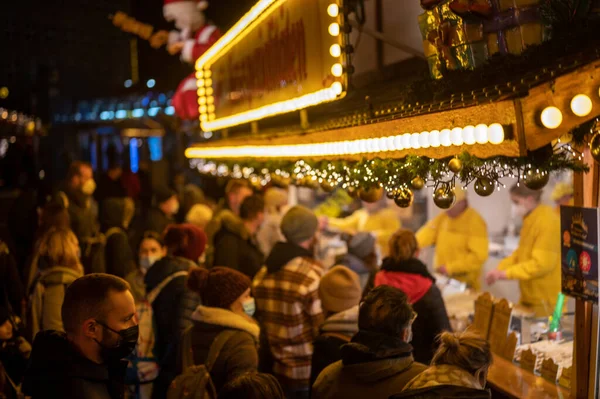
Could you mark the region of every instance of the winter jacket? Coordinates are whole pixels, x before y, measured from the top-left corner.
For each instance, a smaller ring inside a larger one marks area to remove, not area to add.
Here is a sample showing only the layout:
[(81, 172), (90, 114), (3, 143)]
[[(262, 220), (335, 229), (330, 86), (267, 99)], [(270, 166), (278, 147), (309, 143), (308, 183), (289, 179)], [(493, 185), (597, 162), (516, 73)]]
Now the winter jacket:
[(399, 338), (366, 331), (360, 331), (353, 338), (351, 343), (343, 346), (341, 350), (342, 360), (334, 363), (326, 368), (319, 376), (312, 389), (312, 399), (361, 399), (366, 398), (373, 399), (386, 398), (401, 391), (408, 382), (426, 368), (424, 365), (415, 362), (411, 354), (412, 348), (410, 344), (404, 342)]
[(350, 253), (346, 253), (336, 258), (335, 265), (342, 265), (347, 267), (353, 271), (358, 274), (362, 290), (364, 290), (368, 282), (371, 275), (377, 271), (377, 269), (374, 270), (370, 267), (361, 259), (355, 255)]
[(130, 285), (130, 290), (135, 300), (136, 304), (143, 300), (146, 296), (146, 289), (144, 281), (144, 275), (142, 271), (138, 268), (128, 273), (125, 279)]
[(104, 174), (100, 175), (97, 182), (97, 188), (94, 193), (94, 196), (100, 207), (102, 213), (102, 209), (104, 206), (104, 201), (111, 198), (122, 198), (126, 196), (127, 192), (120, 179), (114, 180), (108, 176), (105, 172)]
[(385, 257), (388, 253), (389, 240), (394, 233), (402, 227), (398, 215), (394, 209), (386, 207), (372, 214), (365, 209), (361, 209), (355, 212), (351, 215), (342, 219), (329, 218), (329, 225), (351, 234), (358, 232), (369, 232), (375, 235), (382, 254)]
[[(0, 240), (0, 303), (5, 307), (11, 306), (13, 313), (19, 316), (21, 315), (23, 299), (24, 299), (24, 291), (23, 287), (15, 259), (10, 252), (8, 247), (4, 242)], [(4, 303), (6, 300), (8, 303)]]
[(101, 220), (102, 230), (106, 238), (105, 249), (104, 247), (106, 273), (115, 275), (119, 277), (123, 278), (135, 268), (135, 258), (129, 242), (129, 238), (124, 228), (125, 218), (125, 200), (122, 198), (111, 198), (104, 201), (102, 207)]
[(64, 267), (56, 266), (49, 269), (42, 270), (38, 276), (32, 287), (29, 298), (28, 319), (28, 327), (31, 333), (31, 338), (34, 338), (39, 331), (53, 330), (60, 331), (64, 331), (61, 313), (61, 310), (66, 290), (70, 284), (83, 275), (82, 271)]
[[(156, 333), (155, 352), (161, 366), (161, 370), (157, 380), (154, 385), (153, 398), (164, 398), (169, 384), (176, 375), (177, 348), (180, 335), (188, 327), (192, 325), (191, 315), (200, 303), (200, 297), (188, 289), (185, 284), (186, 278), (182, 276), (174, 279), (165, 286), (152, 304)], [(154, 263), (148, 270), (144, 278), (147, 293), (151, 291), (167, 277), (177, 272), (189, 270), (196, 265), (189, 260), (179, 257), (167, 256)]]
[(286, 241), (281, 231), (280, 227), (283, 214), (273, 212), (271, 213), (265, 213), (264, 221), (257, 233), (257, 241), (260, 249), (263, 254), (269, 254), (277, 242)]
[(318, 291), (319, 284), (323, 271), (321, 264), (314, 260), (311, 253), (307, 250), (294, 244), (281, 242), (276, 244), (266, 261), (267, 274), (255, 288), (255, 296), (259, 321), (265, 331), (270, 351), (274, 361), (273, 372), (287, 387), (303, 389), (309, 388), (311, 360), (313, 352), (313, 341), (319, 334), (319, 327), (324, 321)]
[(214, 246), (214, 266), (226, 266), (246, 274), (252, 280), (256, 274), (260, 269), (264, 261), (264, 257), (262, 253), (255, 244), (253, 239), (240, 218), (236, 217), (232, 213), (226, 212), (223, 216), (221, 223), (221, 228), (215, 235), (213, 240)]
[(341, 346), (348, 343), (351, 339), (358, 331), (358, 317), (359, 307), (358, 305), (345, 311), (332, 315), (320, 326), (320, 334), (315, 340), (313, 344), (314, 349), (311, 367), (311, 387), (319, 375), (326, 367), (335, 362), (341, 360)]
[(70, 225), (71, 229), (77, 237), (83, 249), (85, 240), (96, 235), (98, 228), (92, 206), (92, 197), (84, 194), (78, 191), (73, 190), (65, 184), (62, 189), (57, 192), (55, 199), (58, 203), (62, 204), (68, 210), (70, 218)]
[(65, 334), (55, 331), (44, 331), (37, 335), (33, 345), (30, 362), (23, 385), (23, 392), (34, 399), (57, 398), (82, 399), (118, 399), (123, 398), (123, 383), (127, 361), (121, 361), (107, 365), (103, 364), (98, 364), (84, 357), (80, 353), (67, 338)]
[[(219, 354), (212, 368), (211, 377), (218, 393), (225, 383), (231, 380), (236, 376), (245, 372), (256, 371), (258, 366), (258, 359), (257, 348), (260, 330), (258, 324), (252, 320), (236, 314), (229, 310), (202, 306), (198, 306), (192, 317), (194, 321), (192, 332), (192, 348), (194, 364), (205, 364), (211, 345), (216, 337), (223, 331), (232, 330), (236, 332), (225, 344)], [(181, 373), (181, 361), (178, 361), (179, 368)]]
[(476, 291), (480, 290), (480, 277), (483, 266), (488, 257), (488, 236), (486, 223), (476, 210), (469, 207), (459, 216), (453, 219), (446, 213), (442, 213), (422, 227), (416, 234), (419, 247), (435, 246), (434, 268), (445, 266), (449, 276), (460, 281), (464, 282)]
[(27, 366), (29, 357), (31, 352), (31, 346), (22, 336), (16, 336), (7, 341), (0, 340), (0, 398), (5, 399), (18, 399), (14, 388), (6, 376), (7, 374), (13, 382), (18, 385), (22, 382)]
[(141, 232), (149, 231), (153, 231), (161, 235), (163, 234), (167, 226), (171, 224), (175, 223), (175, 220), (166, 215), (162, 210), (156, 207), (153, 207), (149, 209), (144, 225), (144, 226)]
[(434, 354), (435, 340), (438, 334), (444, 331), (450, 331), (451, 327), (444, 302), (440, 291), (435, 284), (435, 279), (429, 273), (426, 266), (416, 258), (403, 262), (396, 262), (389, 257), (383, 260), (381, 271), (376, 274), (374, 286), (387, 285), (400, 289), (408, 296), (409, 300), (418, 316), (412, 325), (413, 339), (411, 343), (414, 349), (414, 360), (425, 364), (429, 364)]
[(445, 398), (464, 399), (491, 399), (491, 392), (482, 388), (478, 380), (472, 375), (466, 371), (458, 367), (449, 365), (439, 365), (430, 367), (412, 380), (407, 384), (402, 393), (392, 396), (393, 399), (441, 399)]
[(215, 265), (214, 259), (215, 255), (214, 239), (217, 233), (221, 230), (223, 218), (238, 218), (236, 216), (228, 205), (225, 199), (221, 199), (217, 208), (213, 213), (212, 219), (207, 224), (204, 230), (207, 237), (207, 244), (205, 252), (206, 256), (206, 265), (210, 267)]
[(553, 311), (557, 300), (557, 296), (561, 289), (561, 268), (560, 221), (558, 215), (550, 206), (540, 205), (524, 218), (520, 236), (519, 246), (511, 255), (500, 262), (498, 269), (505, 271), (508, 279), (519, 280), (521, 296), (520, 303), (525, 306), (532, 308), (535, 312), (537, 317), (544, 317), (550, 315)]

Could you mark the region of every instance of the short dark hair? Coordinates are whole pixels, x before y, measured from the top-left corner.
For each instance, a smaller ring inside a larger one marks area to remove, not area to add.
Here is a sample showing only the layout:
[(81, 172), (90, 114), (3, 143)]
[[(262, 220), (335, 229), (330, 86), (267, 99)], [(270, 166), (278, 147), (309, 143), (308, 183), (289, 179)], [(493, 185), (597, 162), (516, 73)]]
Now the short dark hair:
[(375, 288), (368, 293), (363, 300), (360, 306), (359, 313), (359, 329), (361, 330), (379, 333), (390, 336), (399, 337), (405, 329), (409, 327), (410, 322), (414, 316), (414, 312), (406, 294), (400, 290), (389, 286), (383, 285)]
[(237, 399), (241, 398), (248, 399), (285, 399), (285, 394), (281, 386), (276, 378), (269, 374), (253, 372), (249, 372), (240, 375), (232, 380), (224, 386), (219, 394), (219, 399)]
[(240, 189), (245, 188), (250, 188), (248, 181), (241, 179), (231, 179), (227, 184), (225, 190), (225, 192), (228, 196), (228, 194), (237, 193)]
[(151, 239), (157, 242), (161, 247), (165, 247), (165, 243), (162, 235), (156, 232), (151, 230), (148, 230), (144, 232), (140, 241), (138, 244), (138, 251), (141, 246), (142, 242), (147, 239)]
[(86, 320), (90, 318), (104, 319), (106, 311), (106, 300), (111, 292), (122, 292), (130, 290), (130, 285), (123, 279), (113, 275), (98, 273), (92, 273), (84, 276), (76, 280), (67, 288), (62, 306), (61, 313), (64, 328), (67, 333), (76, 333), (81, 324)]
[(76, 176), (82, 175), (81, 174), (81, 170), (82, 168), (86, 168), (93, 169), (91, 164), (87, 162), (81, 161), (75, 161), (70, 164), (68, 171), (68, 175), (67, 176), (69, 180)]
[(264, 213), (265, 209), (265, 203), (263, 197), (259, 195), (254, 194), (244, 199), (240, 207), (240, 215), (241, 219), (246, 220), (252, 220), (256, 218), (260, 213)]
[(536, 202), (542, 201), (541, 200), (542, 195), (544, 190), (535, 190), (528, 188), (525, 184), (521, 182), (522, 183), (515, 183), (510, 189), (510, 194), (522, 198), (533, 197)]

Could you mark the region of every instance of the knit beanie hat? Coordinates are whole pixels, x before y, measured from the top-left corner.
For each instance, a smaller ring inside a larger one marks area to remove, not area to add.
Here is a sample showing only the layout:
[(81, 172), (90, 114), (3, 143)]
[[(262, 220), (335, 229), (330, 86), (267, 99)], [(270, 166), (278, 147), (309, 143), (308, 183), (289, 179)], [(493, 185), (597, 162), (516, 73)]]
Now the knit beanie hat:
[(156, 205), (159, 205), (165, 202), (177, 194), (176, 192), (168, 187), (164, 186), (156, 188), (154, 193), (155, 201)]
[(288, 195), (286, 191), (282, 189), (274, 187), (270, 187), (270, 188), (266, 190), (264, 197), (265, 206), (268, 208), (287, 205), (288, 201)]
[(318, 228), (318, 220), (314, 212), (302, 206), (294, 206), (283, 217), (281, 224), (281, 231), (288, 242), (298, 244), (305, 242), (314, 236)]
[(251, 286), (251, 280), (245, 275), (233, 269), (225, 267), (214, 267), (209, 270), (207, 269), (198, 267), (190, 270), (187, 281), (188, 287), (201, 296), (202, 304), (206, 306), (227, 309)]
[(203, 230), (192, 224), (184, 224), (176, 225), (175, 224), (167, 226), (164, 237), (165, 244), (174, 256), (180, 256), (195, 262), (201, 257), (205, 249), (207, 241), (207, 237)]
[(201, 204), (197, 204), (192, 206), (192, 208), (188, 212), (186, 216), (186, 222), (191, 223), (195, 225), (200, 227), (202, 226), (206, 226), (213, 216), (213, 212), (207, 205)]
[(319, 287), (319, 295), (321, 299), (323, 309), (327, 311), (336, 313), (344, 311), (359, 304), (362, 294), (362, 292), (359, 278), (357, 274), (345, 266), (334, 266), (321, 279)]
[(348, 243), (348, 252), (353, 255), (361, 259), (365, 258), (369, 255), (373, 253), (375, 250), (376, 239), (375, 239), (374, 235), (368, 232), (360, 232), (355, 234)]

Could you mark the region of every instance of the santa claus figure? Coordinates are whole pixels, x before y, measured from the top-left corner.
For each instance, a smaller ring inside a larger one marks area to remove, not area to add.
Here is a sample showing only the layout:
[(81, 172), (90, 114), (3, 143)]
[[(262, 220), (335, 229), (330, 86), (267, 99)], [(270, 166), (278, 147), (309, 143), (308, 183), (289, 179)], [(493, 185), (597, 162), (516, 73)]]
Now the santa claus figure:
[[(215, 25), (207, 23), (204, 11), (208, 6), (208, 1), (202, 0), (164, 0), (163, 15), (167, 21), (174, 21), (177, 31), (170, 32), (168, 49), (172, 54), (181, 53), (181, 60), (194, 65), (196, 60), (205, 52), (220, 38), (221, 34), (219, 30)], [(172, 103), (178, 116), (183, 119), (195, 119), (199, 117), (197, 97), (197, 88), (195, 74), (194, 72), (180, 83), (173, 98)]]

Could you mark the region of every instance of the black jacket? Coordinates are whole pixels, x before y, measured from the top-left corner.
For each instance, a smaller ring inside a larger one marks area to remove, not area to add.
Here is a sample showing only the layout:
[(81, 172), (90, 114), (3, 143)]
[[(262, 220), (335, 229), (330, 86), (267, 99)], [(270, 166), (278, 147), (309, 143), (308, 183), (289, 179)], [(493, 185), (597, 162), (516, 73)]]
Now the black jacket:
[(418, 275), (428, 279), (432, 282), (431, 286), (427, 292), (418, 300), (412, 304), (414, 310), (418, 315), (413, 325), (413, 338), (411, 344), (414, 349), (413, 355), (416, 361), (425, 364), (429, 364), (432, 360), (436, 345), (435, 341), (437, 336), (444, 331), (451, 331), (451, 328), (445, 305), (439, 288), (436, 286), (434, 277), (430, 275), (425, 265), (417, 259), (413, 259), (403, 262), (395, 262), (390, 258), (386, 258), (383, 262), (381, 271), (394, 272)]
[(110, 365), (98, 364), (82, 356), (68, 340), (64, 333), (53, 331), (45, 331), (37, 334), (33, 346), (29, 367), (26, 373), (23, 385), (23, 392), (34, 399), (51, 398), (90, 399), (118, 399), (123, 398), (124, 390), (123, 382), (127, 363), (123, 361)]
[(241, 220), (229, 212), (221, 221), (221, 227), (214, 237), (214, 258), (213, 265), (229, 267), (245, 274), (252, 280), (262, 266), (264, 261), (264, 256), (255, 243)]
[(454, 385), (439, 385), (436, 386), (407, 391), (390, 397), (390, 399), (491, 399), (491, 394), (489, 390), (484, 390), (458, 386)]
[[(176, 375), (177, 346), (180, 335), (186, 327), (192, 326), (191, 315), (200, 303), (200, 297), (185, 287), (186, 277), (177, 277), (164, 288), (152, 304), (154, 318), (156, 325), (156, 335), (155, 352), (161, 365), (161, 372), (155, 384), (153, 398), (163, 398), (171, 381)], [(153, 264), (146, 274), (144, 279), (147, 294), (151, 291), (165, 279), (172, 274), (181, 271), (186, 271), (195, 266), (191, 261), (179, 257), (167, 256)]]
[(175, 223), (175, 220), (167, 216), (163, 211), (156, 207), (152, 207), (148, 212), (145, 222), (144, 227), (142, 232), (149, 231), (153, 231), (157, 233), (162, 235), (169, 224)]
[(2, 241), (0, 241), (0, 304), (4, 307), (10, 306), (12, 309), (12, 313), (21, 316), (22, 304), (24, 297), (24, 290), (17, 267), (16, 260), (10, 252), (8, 246)]
[(112, 274), (122, 278), (135, 269), (135, 260), (128, 236), (124, 228), (125, 210), (125, 200), (122, 198), (110, 198), (103, 202), (101, 217), (101, 222), (102, 230), (106, 237), (105, 252), (105, 261), (106, 273)]
[(70, 219), (71, 229), (77, 237), (80, 242), (80, 245), (83, 246), (83, 241), (88, 238), (95, 236), (97, 230), (97, 226), (94, 214), (90, 205), (91, 197), (77, 191), (73, 190), (65, 184), (57, 193), (55, 200), (56, 201), (68, 209)]

